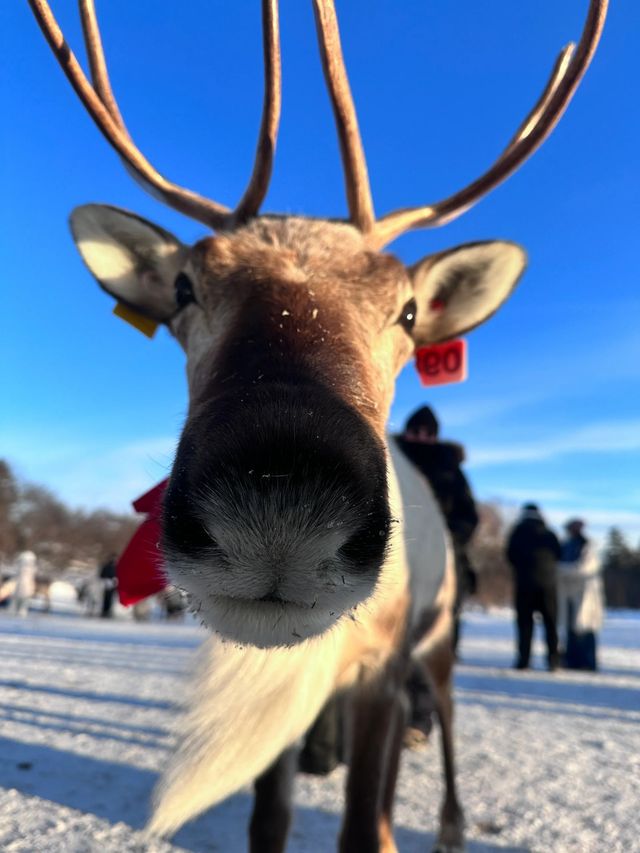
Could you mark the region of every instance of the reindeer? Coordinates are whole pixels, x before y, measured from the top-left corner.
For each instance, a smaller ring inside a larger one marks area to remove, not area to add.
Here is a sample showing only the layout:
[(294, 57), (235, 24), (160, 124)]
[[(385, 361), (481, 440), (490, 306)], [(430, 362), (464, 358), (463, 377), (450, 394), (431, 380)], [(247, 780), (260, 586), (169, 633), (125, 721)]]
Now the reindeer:
[(170, 579), (190, 594), (193, 607), (210, 630), (180, 744), (158, 789), (151, 831), (167, 833), (252, 780), (256, 780), (250, 839), (252, 851), (283, 851), (286, 842), (296, 743), (334, 692), (351, 688), (353, 721), (345, 813), (340, 838), (341, 851), (394, 851), (391, 815), (405, 716), (404, 683), (411, 660), (427, 668), (433, 681), (442, 733), (446, 788), (438, 842), (441, 851), (463, 847), (463, 818), (455, 788), (452, 731), (450, 627), (455, 581), (444, 524), (427, 485), (389, 441), (385, 429), (397, 374), (418, 347), (465, 333), (487, 319), (508, 298), (526, 265), (524, 250), (506, 241), (478, 242), (431, 255), (408, 267), (382, 248), (409, 229), (439, 226), (457, 217), (516, 170), (549, 135), (578, 86), (600, 40), (607, 0), (592, 0), (581, 41), (562, 50), (542, 96), (496, 162), (472, 184), (433, 205), (398, 210), (376, 220), (357, 121), (343, 60), (333, 0), (313, 0), (321, 57), (340, 143), (350, 217), (348, 221), (259, 214), (271, 174), (280, 110), (280, 59), (277, 0), (262, 0), (266, 94), (254, 168), (245, 193), (234, 211), (170, 182), (152, 166), (132, 141), (111, 90), (92, 0), (79, 0), (92, 80), (88, 81), (44, 0), (28, 0), (40, 26), (79, 99), (135, 178), (159, 199), (216, 231), (189, 248), (163, 229), (115, 206), (87, 205), (72, 211), (71, 229), (82, 258), (102, 288), (139, 321), (166, 325), (186, 352), (190, 403), (164, 503), (162, 547)]

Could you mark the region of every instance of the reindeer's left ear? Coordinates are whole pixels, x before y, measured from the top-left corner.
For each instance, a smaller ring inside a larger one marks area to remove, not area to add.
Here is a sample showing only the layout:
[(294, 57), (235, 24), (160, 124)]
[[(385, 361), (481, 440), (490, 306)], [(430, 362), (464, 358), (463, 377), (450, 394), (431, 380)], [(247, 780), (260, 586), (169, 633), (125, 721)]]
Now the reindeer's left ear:
[(416, 322), (412, 334), (417, 347), (445, 340), (469, 331), (490, 317), (509, 296), (526, 266), (527, 260), (525, 251), (516, 244), (504, 241), (491, 241), (467, 244), (426, 258), (409, 269), (414, 287), (417, 310)]
[(166, 322), (177, 310), (175, 280), (187, 255), (187, 250), (176, 237), (158, 226), (128, 211), (108, 205), (89, 204), (75, 208), (69, 219), (74, 240), (85, 263), (103, 289), (129, 308), (158, 323)]

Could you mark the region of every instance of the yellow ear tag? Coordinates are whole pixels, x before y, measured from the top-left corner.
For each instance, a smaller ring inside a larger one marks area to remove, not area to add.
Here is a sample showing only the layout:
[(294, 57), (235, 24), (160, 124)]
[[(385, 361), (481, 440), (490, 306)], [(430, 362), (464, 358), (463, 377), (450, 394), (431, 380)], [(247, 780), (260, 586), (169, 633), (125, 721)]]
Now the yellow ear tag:
[(141, 332), (149, 338), (153, 337), (157, 329), (159, 324), (153, 320), (141, 314), (122, 303), (118, 302), (113, 310), (113, 314), (122, 319)]

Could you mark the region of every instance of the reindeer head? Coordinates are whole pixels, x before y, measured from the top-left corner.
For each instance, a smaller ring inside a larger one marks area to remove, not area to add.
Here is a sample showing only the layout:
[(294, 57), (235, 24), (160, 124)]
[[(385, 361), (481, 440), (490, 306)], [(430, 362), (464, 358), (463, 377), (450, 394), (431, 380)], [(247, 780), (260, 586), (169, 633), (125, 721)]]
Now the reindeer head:
[(498, 241), (471, 244), (428, 257), (409, 268), (381, 249), (404, 230), (441, 224), (457, 216), (515, 170), (549, 134), (579, 83), (597, 44), (606, 11), (606, 0), (593, 0), (580, 45), (563, 50), (544, 94), (496, 163), (477, 181), (454, 195), (428, 207), (402, 210), (375, 220), (362, 147), (342, 57), (332, 0), (314, 0), (321, 54), (341, 144), (350, 214), (350, 222), (258, 215), (270, 178), (280, 107), (280, 65), (276, 0), (263, 0), (266, 96), (255, 167), (246, 193), (234, 212), (166, 181), (132, 143), (112, 95), (91, 0), (80, 3), (93, 80), (91, 85), (64, 41), (45, 1), (29, 1), (67, 76), (104, 134), (142, 183), (170, 205), (212, 227), (216, 233), (189, 248), (161, 228), (117, 208), (89, 204), (72, 212), (71, 228), (82, 257), (102, 287), (120, 302), (155, 322), (166, 324), (185, 350), (191, 402), (165, 500), (163, 546), (172, 580), (188, 590), (206, 623), (232, 639), (264, 646), (288, 644), (323, 632), (374, 592), (387, 554), (391, 523), (384, 432), (397, 374), (418, 347), (458, 335), (486, 320), (509, 295), (525, 266), (525, 252), (513, 243)]

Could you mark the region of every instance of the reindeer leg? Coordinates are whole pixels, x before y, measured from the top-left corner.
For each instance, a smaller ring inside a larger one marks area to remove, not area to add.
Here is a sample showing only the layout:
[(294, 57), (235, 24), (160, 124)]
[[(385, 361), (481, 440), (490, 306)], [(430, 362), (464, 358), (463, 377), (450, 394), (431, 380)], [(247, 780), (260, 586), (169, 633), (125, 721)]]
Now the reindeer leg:
[(254, 783), (255, 797), (249, 832), (250, 840), (250, 853), (283, 853), (291, 820), (291, 799), (294, 776), (297, 768), (298, 748), (294, 747), (283, 752), (280, 756)]
[(453, 735), (452, 673), (454, 662), (454, 652), (448, 637), (444, 642), (430, 652), (425, 663), (426, 668), (433, 685), (437, 716), (440, 724), (445, 783), (445, 795), (440, 817), (440, 829), (437, 844), (433, 853), (461, 853), (464, 849), (464, 815), (458, 800), (456, 788)]
[[(397, 772), (403, 726), (399, 724), (400, 717), (405, 718), (406, 704), (403, 689), (404, 667), (398, 666), (396, 671), (388, 671), (377, 681), (354, 690), (351, 706), (352, 715), (351, 752), (346, 790), (345, 815), (339, 843), (340, 853), (397, 853), (390, 822), (391, 805)], [(387, 791), (387, 775), (389, 771), (393, 776), (393, 785)]]
[(401, 692), (397, 706), (395, 720), (392, 725), (388, 749), (388, 755), (385, 784), (383, 792), (382, 807), (379, 823), (379, 832), (380, 846), (382, 853), (398, 853), (393, 836), (392, 821), (392, 812), (404, 738), (407, 723), (409, 707), (409, 701), (406, 693)]

